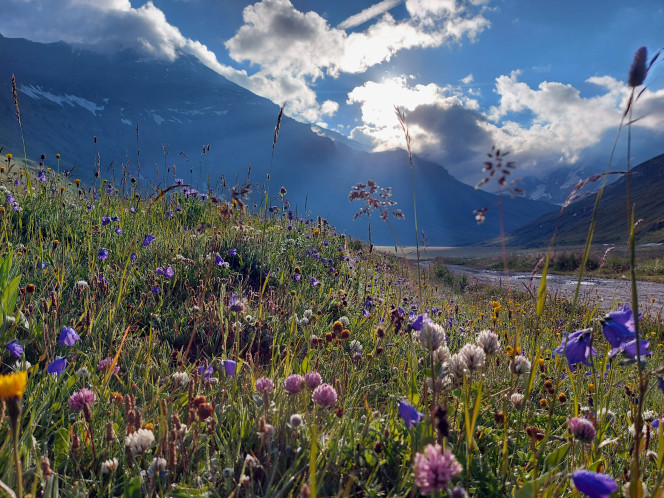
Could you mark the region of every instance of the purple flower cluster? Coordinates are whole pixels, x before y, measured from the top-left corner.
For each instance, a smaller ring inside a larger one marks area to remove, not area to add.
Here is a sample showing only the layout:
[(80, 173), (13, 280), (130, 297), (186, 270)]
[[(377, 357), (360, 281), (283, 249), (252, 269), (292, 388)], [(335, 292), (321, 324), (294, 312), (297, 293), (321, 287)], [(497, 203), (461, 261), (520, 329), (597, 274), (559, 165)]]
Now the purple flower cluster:
[(85, 405), (90, 405), (96, 401), (96, 396), (94, 392), (86, 388), (84, 388), (79, 391), (75, 393), (69, 398), (68, 402), (69, 406), (72, 410), (79, 411), (84, 409)]

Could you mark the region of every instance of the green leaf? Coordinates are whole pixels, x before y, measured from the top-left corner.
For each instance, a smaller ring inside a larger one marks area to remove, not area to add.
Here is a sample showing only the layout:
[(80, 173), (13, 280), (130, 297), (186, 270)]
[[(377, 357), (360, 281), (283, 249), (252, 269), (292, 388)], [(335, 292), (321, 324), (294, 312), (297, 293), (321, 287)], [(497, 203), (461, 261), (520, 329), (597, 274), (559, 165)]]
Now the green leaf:
[(55, 465), (59, 465), (65, 462), (69, 457), (69, 449), (70, 439), (69, 432), (65, 428), (61, 428), (55, 433), (54, 450), (54, 454), (55, 458), (54, 461)]
[(562, 445), (548, 455), (545, 460), (545, 469), (551, 469), (558, 465), (565, 457), (569, 451), (570, 447), (570, 443), (569, 442)]
[(130, 480), (126, 485), (124, 493), (124, 498), (141, 498), (141, 479), (139, 475)]
[(166, 496), (170, 498), (185, 498), (193, 496), (204, 497), (210, 496), (208, 489), (198, 489), (190, 488), (179, 486), (175, 486), (175, 488), (169, 491)]
[(540, 284), (538, 290), (538, 295), (536, 311), (538, 316), (542, 314), (546, 298), (546, 285), (547, 275), (550, 258), (550, 251), (549, 251), (546, 258), (544, 266), (543, 266)]
[(535, 488), (533, 482), (529, 481), (530, 482), (523, 483), (525, 484), (514, 492), (514, 498), (529, 498), (534, 497), (535, 492)]

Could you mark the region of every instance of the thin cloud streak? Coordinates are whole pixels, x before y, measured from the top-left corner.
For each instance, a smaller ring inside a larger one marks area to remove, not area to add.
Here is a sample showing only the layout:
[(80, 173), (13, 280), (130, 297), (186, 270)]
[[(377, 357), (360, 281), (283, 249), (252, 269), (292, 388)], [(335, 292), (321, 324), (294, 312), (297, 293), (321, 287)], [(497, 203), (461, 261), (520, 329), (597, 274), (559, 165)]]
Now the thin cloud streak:
[(384, 0), (367, 8), (360, 12), (349, 17), (338, 25), (337, 28), (344, 30), (351, 29), (379, 16), (404, 2), (404, 0)]

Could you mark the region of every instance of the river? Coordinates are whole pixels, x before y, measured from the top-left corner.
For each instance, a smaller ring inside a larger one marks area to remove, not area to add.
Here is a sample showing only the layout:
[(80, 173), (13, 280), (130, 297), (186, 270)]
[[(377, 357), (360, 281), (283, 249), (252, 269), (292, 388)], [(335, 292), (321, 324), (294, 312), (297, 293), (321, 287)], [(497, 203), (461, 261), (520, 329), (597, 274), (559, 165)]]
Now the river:
[[(580, 291), (580, 298), (584, 301), (591, 300), (599, 304), (601, 309), (608, 311), (617, 307), (618, 303), (631, 304), (631, 283), (629, 279), (624, 280), (603, 278), (585, 277), (582, 281)], [(492, 283), (498, 285), (512, 285), (521, 290), (526, 290), (531, 278), (531, 274), (518, 272), (507, 275), (502, 271), (480, 270), (454, 265), (446, 265), (451, 272), (458, 275), (465, 275), (482, 282)], [(637, 281), (637, 287), (639, 302), (639, 311), (643, 313), (664, 313), (664, 284), (651, 282)], [(547, 290), (550, 295), (559, 294), (571, 299), (574, 295), (579, 277), (564, 275), (547, 275)], [(536, 293), (540, 283), (541, 274), (536, 274), (533, 278), (531, 289)]]

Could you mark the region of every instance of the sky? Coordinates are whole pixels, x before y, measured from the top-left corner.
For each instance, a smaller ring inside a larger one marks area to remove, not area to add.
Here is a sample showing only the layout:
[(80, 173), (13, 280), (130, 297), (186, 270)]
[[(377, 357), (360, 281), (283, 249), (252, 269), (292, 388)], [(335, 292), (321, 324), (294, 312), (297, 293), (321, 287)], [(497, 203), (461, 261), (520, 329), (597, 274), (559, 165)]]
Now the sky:
[[(398, 106), (405, 112), (413, 153), (442, 164), (457, 178), (472, 184), (482, 178), (482, 163), (492, 145), (510, 151), (522, 175), (540, 175), (562, 166), (605, 165), (630, 91), (625, 83), (635, 50), (646, 45), (650, 57), (664, 46), (664, 3), (660, 0), (554, 0), (152, 0), (3, 0), (0, 33), (7, 37), (20, 37), (41, 42), (64, 41), (107, 52), (134, 47), (145, 57), (172, 60), (189, 53), (226, 78), (285, 107), (287, 116), (341, 133), (376, 151), (405, 147), (404, 134), (393, 110)], [(648, 76), (645, 90), (634, 107), (633, 158), (636, 162), (664, 153), (664, 69), (656, 62)]]

